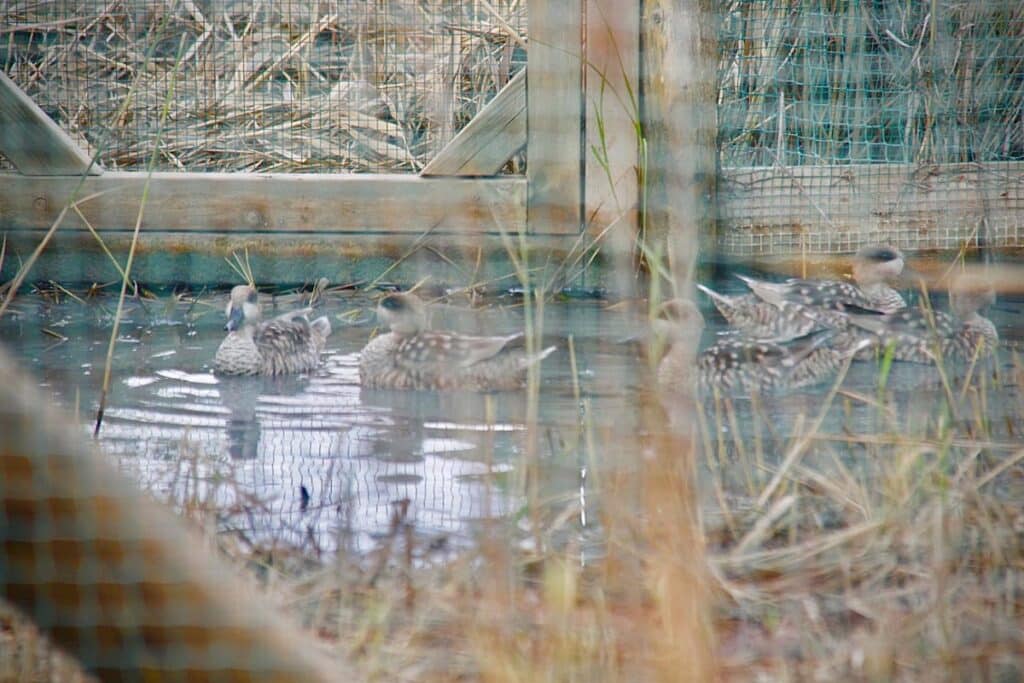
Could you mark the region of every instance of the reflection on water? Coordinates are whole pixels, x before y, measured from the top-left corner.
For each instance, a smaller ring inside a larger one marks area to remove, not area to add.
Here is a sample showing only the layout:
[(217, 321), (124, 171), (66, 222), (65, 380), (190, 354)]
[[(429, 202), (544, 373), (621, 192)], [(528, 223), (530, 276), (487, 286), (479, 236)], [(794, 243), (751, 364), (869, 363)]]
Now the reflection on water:
[[(363, 552), (388, 530), (394, 502), (407, 499), (417, 531), (431, 542), (464, 543), (484, 519), (516, 518), (525, 503), (516, 479), (526, 447), (524, 394), (494, 394), (363, 391), (358, 385), (358, 351), (372, 332), (372, 323), (344, 324), (348, 320), (369, 320), (370, 316), (345, 314), (371, 307), (368, 298), (331, 298), (324, 307), (335, 327), (323, 364), (313, 375), (282, 378), (215, 378), (210, 371), (212, 356), (223, 335), (222, 300), (211, 297), (206, 303), (135, 302), (123, 324), (100, 442), (141, 485), (181, 503), (199, 503), (216, 508), (221, 526), (262, 544), (277, 541), (328, 549), (338, 542)], [(547, 305), (544, 335), (560, 349), (544, 363), (538, 444), (543, 500), (565, 501), (578, 526), (596, 517), (585, 506), (600, 504), (582, 490), (584, 469), (640, 463), (635, 436), (640, 422), (634, 405), (647, 365), (625, 339), (635, 335), (643, 317), (591, 302), (572, 301)], [(925, 367), (897, 365), (888, 379), (886, 408), (878, 409), (876, 363), (856, 363), (822, 424), (823, 440), (895, 430), (915, 430), (938, 419), (970, 420), (972, 402), (984, 401), (985, 424), (969, 427), (994, 440), (1018, 440), (1022, 398), (1013, 382), (1011, 353), (1005, 350), (994, 367), (979, 371), (995, 389), (996, 400), (963, 390), (964, 415), (941, 417), (936, 407), (947, 388), (940, 374)], [(0, 340), (21, 357), (47, 390), (88, 423), (93, 419), (113, 310), (111, 300), (54, 303), (36, 295), (18, 301), (15, 313), (0, 322)], [(704, 405), (714, 457), (777, 460), (789, 447), (792, 435), (818, 416), (829, 387), (818, 387), (789, 396)], [(452, 314), (447, 322), (467, 331), (501, 333), (522, 328), (522, 311), (511, 302), (473, 315)], [(1021, 302), (1001, 302), (994, 318), (1011, 345), (1020, 343)], [(575, 397), (567, 341), (572, 336), (579, 370), (580, 400)], [(597, 436), (589, 453), (581, 446), (584, 418)]]

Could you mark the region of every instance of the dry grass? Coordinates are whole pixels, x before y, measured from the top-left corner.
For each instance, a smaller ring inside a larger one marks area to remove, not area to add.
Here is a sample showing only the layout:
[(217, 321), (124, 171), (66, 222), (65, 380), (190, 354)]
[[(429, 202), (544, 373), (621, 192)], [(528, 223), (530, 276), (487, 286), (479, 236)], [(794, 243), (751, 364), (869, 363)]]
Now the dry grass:
[[(396, 502), (390, 528), (370, 553), (320, 553), (315, 544), (249, 539), (230, 522), (260, 511), (265, 503), (235, 484), (230, 458), (204, 459), (186, 442), (172, 467), (169, 504), (207, 533), (210, 547), (264, 587), (266, 598), (306, 626), (317, 645), (353, 662), (368, 680), (452, 681), (822, 680), (932, 680), (936, 670), (955, 680), (1015, 679), (1024, 671), (1021, 619), (1024, 612), (1024, 515), (1019, 508), (1024, 478), (1024, 365), (1016, 359), (1000, 373), (978, 367), (966, 383), (951, 367), (948, 399), (921, 410), (887, 389), (872, 395), (840, 388), (830, 408), (842, 428), (821, 428), (821, 395), (808, 396), (808, 407), (787, 424), (773, 418), (770, 404), (722, 401), (703, 404), (704, 411), (641, 390), (635, 408), (641, 426), (635, 435), (591, 420), (585, 393), (578, 425), (567, 425), (565, 450), (586, 455), (592, 535), (579, 535), (580, 502), (572, 497), (532, 497), (528, 514), (486, 522), (472, 548), (452, 550), (417, 532), (415, 510)], [(3, 619), (3, 673), (10, 680), (47, 680), (58, 665), (31, 625), (10, 617)]]
[(941, 0), (919, 4), (805, 3), (784, 2), (730, 3), (724, 8), (720, 65), (720, 143), (723, 166), (768, 166), (851, 162), (938, 163), (1013, 160), (1024, 154), (1024, 140), (1019, 123), (1024, 90), (1018, 77), (1024, 67), (1024, 35), (1020, 30), (1024, 9), (1012, 0), (981, 3)]
[[(369, 557), (342, 556), (311, 572), (273, 566), (275, 591), (319, 635), (376, 680), (596, 681), (685, 680), (727, 680), (930, 680), (939, 669), (954, 680), (1016, 679), (1022, 672), (1024, 517), (1019, 508), (1024, 469), (1024, 405), (1018, 392), (1001, 387), (993, 394), (1018, 400), (1006, 424), (992, 426), (980, 406), (989, 387), (976, 377), (970, 386), (955, 384), (957, 403), (916, 424), (885, 396), (869, 431), (824, 432), (811, 414), (790, 433), (763, 431), (762, 451), (752, 438), (716, 446), (717, 430), (703, 432), (704, 448), (693, 450), (685, 425), (692, 423), (685, 410), (669, 419), (653, 397), (643, 397), (639, 409), (646, 426), (636, 439), (583, 420), (582, 438), (598, 444), (593, 475), (601, 535), (598, 554), (565, 537), (565, 526), (580, 510), (565, 501), (538, 502), (539, 530), (495, 523), (471, 550), (446, 555), (416, 539), (413, 520), (397, 507), (390, 534)], [(841, 414), (872, 400), (847, 391), (834, 406)], [(632, 465), (609, 465), (601, 454), (622, 449), (631, 454)], [(999, 380), (1019, 387), (1020, 370)]]
[[(495, 0), (460, 3), (361, 0), (201, 3), (190, 0), (76, 3), (72, 13), (57, 3), (18, 0), (5, 3), (0, 15), (0, 66), (46, 111), (74, 135), (101, 151), (100, 162), (109, 168), (141, 169), (154, 152), (169, 80), (176, 79), (177, 90), (159, 148), (159, 169), (272, 171), (277, 172), (419, 170), (524, 64), (525, 1)], [(180, 73), (173, 74), (179, 46), (182, 50)], [(119, 112), (126, 96), (132, 105)]]

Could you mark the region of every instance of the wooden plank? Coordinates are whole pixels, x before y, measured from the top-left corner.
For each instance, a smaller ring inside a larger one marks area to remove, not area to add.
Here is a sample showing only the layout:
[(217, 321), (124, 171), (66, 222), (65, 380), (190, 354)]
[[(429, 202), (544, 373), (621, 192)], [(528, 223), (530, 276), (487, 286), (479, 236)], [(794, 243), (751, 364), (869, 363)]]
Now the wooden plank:
[[(526, 181), (522, 178), (469, 179), (465, 178), (421, 178), (413, 175), (357, 174), (282, 175), (230, 173), (192, 173), (154, 172), (142, 223), (143, 229), (256, 233), (349, 232), (419, 233), (426, 231), (478, 233), (521, 230), (525, 223)], [(0, 179), (0, 225), (8, 229), (48, 229), (71, 195), (78, 179), (46, 177), (26, 177), (10, 174)], [(146, 173), (110, 172), (86, 179), (78, 197), (93, 197), (79, 207), (94, 228), (108, 230), (130, 230), (134, 226), (146, 180)], [(86, 229), (86, 225), (72, 212), (67, 216), (61, 229)]]
[(717, 152), (716, 148), (717, 124), (717, 31), (715, 19), (718, 4), (710, 0), (647, 0), (644, 5), (645, 84), (645, 128), (649, 144), (647, 194), (649, 198), (646, 226), (650, 242), (666, 244), (675, 279), (683, 294), (692, 278), (698, 249), (705, 237), (713, 234)]
[(582, 165), (583, 157), (582, 60), (583, 0), (531, 0), (528, 6), (529, 42), (527, 88), (527, 173), (528, 185), (527, 224), (530, 232), (578, 233), (582, 228)]
[(720, 217), (719, 248), (729, 254), (833, 253), (851, 251), (868, 242), (889, 242), (906, 249), (955, 249), (962, 245), (1009, 247), (1024, 246), (1024, 162), (1002, 162), (986, 164), (945, 164), (941, 165), (879, 164), (724, 169), (721, 175), (719, 205)]
[(526, 70), (522, 69), (497, 94), (421, 171), (421, 176), (489, 176), (497, 174), (508, 161), (527, 144), (526, 119)]
[(97, 164), (90, 168), (90, 156), (25, 94), (7, 75), (0, 71), (0, 152), (13, 163), (20, 173), (27, 175), (80, 175), (86, 172), (97, 175), (103, 171)]
[(257, 682), (359, 680), (356, 671), (338, 654), (326, 658), (311, 635), (302, 632), (247, 581), (239, 581), (237, 566), (228, 566), (193, 525), (188, 525), (169, 508), (158, 504), (118, 471), (117, 459), (101, 452), (70, 413), (57, 409), (38, 387), (38, 380), (22, 370), (26, 364), (0, 349), (0, 432), (4, 437), (0, 456), (0, 509), (4, 510), (0, 533), (0, 597), (16, 606), (98, 680), (223, 680), (229, 671), (231, 680)]
[[(519, 284), (506, 242), (497, 234), (445, 233), (418, 234), (412, 233), (262, 233), (147, 230), (141, 237), (133, 264), (132, 278), (149, 286), (169, 286), (187, 282), (191, 288), (237, 284), (239, 276), (226, 262), (233, 254), (247, 254), (258, 282), (286, 286), (310, 283), (325, 275), (334, 284), (381, 281), (412, 284), (428, 276), (432, 285), (480, 285), (500, 291)], [(28, 282), (55, 280), (66, 286), (119, 281), (119, 272), (90, 233), (79, 230), (59, 230), (33, 267)], [(0, 282), (10, 281), (39, 243), (42, 230), (2, 231), (6, 241), (6, 257), (0, 267)], [(569, 252), (574, 241), (563, 235), (531, 235), (527, 241), (531, 264), (551, 264), (550, 272), (579, 252)], [(131, 231), (102, 231), (103, 244), (123, 263), (131, 243)], [(594, 261), (585, 262), (587, 287), (612, 287), (602, 254)]]
[(639, 97), (640, 71), (640, 8), (638, 0), (587, 0), (586, 19), (585, 105), (586, 109), (585, 188), (584, 214), (588, 230), (593, 234), (606, 234), (606, 248), (615, 260), (621, 283), (614, 289), (626, 295), (636, 283), (634, 263), (639, 214), (639, 196), (638, 173), (640, 139), (637, 127), (640, 118)]

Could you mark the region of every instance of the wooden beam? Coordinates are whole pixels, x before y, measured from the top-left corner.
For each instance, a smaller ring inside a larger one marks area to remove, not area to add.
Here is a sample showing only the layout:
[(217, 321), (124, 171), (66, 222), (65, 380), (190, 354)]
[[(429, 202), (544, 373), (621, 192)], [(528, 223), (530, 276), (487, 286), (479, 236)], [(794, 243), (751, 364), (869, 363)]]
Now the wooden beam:
[(527, 176), (528, 181), (527, 224), (530, 232), (578, 233), (582, 228), (582, 171), (583, 151), (582, 68), (583, 0), (531, 0), (528, 7), (529, 23), (529, 42), (527, 88)]
[(25, 94), (7, 75), (0, 71), (0, 151), (23, 175), (81, 175), (86, 172), (96, 175), (103, 171), (97, 164), (90, 167), (90, 156)]
[(718, 3), (713, 0), (646, 0), (644, 4), (644, 128), (648, 143), (647, 193), (648, 203), (645, 224), (650, 246), (663, 245), (669, 258), (678, 295), (688, 295), (695, 268), (698, 248), (710, 241), (715, 226), (714, 215), (717, 160), (717, 20)]
[(527, 144), (526, 117), (526, 70), (522, 69), (497, 94), (421, 171), (421, 176), (491, 176), (497, 174), (508, 161)]
[[(469, 179), (465, 178), (422, 178), (412, 175), (372, 174), (271, 175), (267, 174), (154, 172), (142, 220), (144, 230), (211, 231), (228, 233), (375, 232), (390, 233), (455, 232), (478, 233), (520, 230), (525, 224), (526, 181), (522, 178)], [(78, 179), (46, 177), (26, 177), (7, 173), (0, 177), (0, 225), (12, 230), (44, 229), (50, 226), (70, 199)], [(80, 211), (95, 229), (130, 230), (135, 224), (147, 178), (145, 173), (111, 172), (86, 179), (79, 193)], [(68, 212), (61, 229), (85, 230), (87, 226), (76, 213)]]
[[(482, 286), (499, 292), (518, 284), (516, 267), (507, 250), (507, 240), (496, 234), (332, 233), (263, 233), (148, 230), (139, 238), (131, 278), (149, 287), (166, 287), (185, 283), (192, 289), (237, 284), (240, 276), (227, 265), (232, 254), (246, 254), (258, 283), (285, 286), (308, 284), (325, 275), (333, 284), (384, 282), (413, 284), (428, 276), (431, 284), (456, 287)], [(67, 287), (120, 281), (118, 269), (91, 233), (78, 230), (59, 230), (28, 274), (28, 282), (54, 280)], [(593, 260), (580, 260), (578, 268), (560, 270), (561, 263), (578, 260), (579, 252), (571, 251), (574, 240), (562, 235), (531, 235), (526, 241), (530, 265), (548, 264), (548, 268), (536, 276), (554, 282), (554, 288), (575, 283), (584, 268), (586, 286), (611, 288), (603, 251)], [(6, 241), (6, 257), (0, 267), (0, 282), (8, 282), (38, 245), (43, 231), (0, 231), (0, 237)], [(132, 231), (101, 231), (104, 245), (122, 265), (132, 243)]]
[(640, 137), (637, 127), (640, 115), (639, 91), (640, 75), (640, 2), (619, 0), (587, 0), (585, 87), (586, 125), (585, 173), (585, 220), (590, 233), (606, 234), (606, 248), (615, 260), (619, 281), (615, 290), (627, 295), (636, 283), (634, 262), (639, 212), (638, 170)]
[(307, 635), (238, 577), (238, 570), (220, 561), (210, 543), (185, 525), (177, 515), (138, 490), (117, 471), (116, 459), (102, 454), (71, 414), (54, 407), (52, 398), (39, 391), (37, 380), (21, 370), (25, 364), (0, 349), (0, 509), (3, 513), (0, 535), (0, 597), (14, 605), (100, 681), (147, 680), (226, 680), (258, 682), (359, 680), (352, 667), (337, 654), (329, 660), (318, 652), (314, 636)]
[(906, 249), (957, 249), (963, 246), (1024, 247), (1024, 162), (1002, 162), (986, 164), (873, 164), (723, 169), (720, 180), (718, 248), (728, 256), (849, 252), (869, 243), (887, 242)]

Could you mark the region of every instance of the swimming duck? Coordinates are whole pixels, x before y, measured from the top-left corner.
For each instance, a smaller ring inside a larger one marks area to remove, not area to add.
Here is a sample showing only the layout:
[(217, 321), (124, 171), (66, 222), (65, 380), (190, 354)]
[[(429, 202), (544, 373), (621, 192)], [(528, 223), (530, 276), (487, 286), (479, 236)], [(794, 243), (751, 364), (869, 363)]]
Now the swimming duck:
[(669, 348), (658, 365), (658, 384), (667, 389), (694, 381), (700, 392), (772, 392), (799, 388), (820, 382), (834, 375), (846, 360), (871, 344), (871, 340), (845, 331), (835, 330), (821, 330), (785, 343), (733, 339), (721, 340), (700, 352), (694, 360), (692, 353), (704, 324), (703, 318), (693, 302), (674, 299), (661, 307), (655, 325), (655, 330), (667, 338)]
[(327, 338), (332, 331), (328, 317), (320, 317), (312, 321), (307, 317), (312, 310), (308, 308), (286, 313), (264, 322), (256, 290), (248, 285), (238, 285), (232, 289), (226, 311), (228, 320), (225, 326), (228, 334), (217, 350), (214, 361), (214, 372), (224, 375), (276, 375), (306, 372), (317, 366)]
[[(736, 296), (722, 295), (700, 284), (699, 289), (708, 295), (730, 325), (748, 338), (770, 341), (784, 341), (803, 336), (823, 326), (842, 326), (846, 321), (830, 312), (855, 308), (882, 313), (891, 313), (902, 309), (907, 305), (899, 293), (886, 282), (900, 275), (904, 267), (904, 256), (897, 248), (881, 245), (873, 245), (860, 249), (854, 257), (853, 271), (854, 283), (836, 280), (812, 280), (795, 278), (776, 283), (738, 275), (752, 290), (751, 294)], [(818, 309), (813, 316), (807, 314), (807, 307)]]
[(464, 389), (483, 391), (516, 389), (524, 386), (528, 366), (538, 362), (556, 349), (552, 346), (531, 354), (522, 349), (511, 347), (511, 343), (522, 338), (522, 333), (505, 336), (471, 336), (428, 330), (426, 307), (418, 297), (409, 293), (396, 293), (385, 296), (378, 304), (377, 317), (391, 331), (372, 338), (362, 351), (359, 370), (363, 387), (383, 389), (439, 390)]
[(960, 361), (973, 359), (976, 354), (987, 355), (994, 351), (999, 341), (998, 331), (992, 322), (981, 315), (980, 311), (995, 302), (995, 291), (989, 282), (973, 276), (961, 276), (952, 285), (949, 292), (950, 314), (934, 310), (910, 309), (883, 316), (850, 315), (849, 320), (856, 327), (870, 332), (876, 339), (876, 344), (883, 349), (892, 344), (894, 359), (920, 363), (934, 363), (938, 353), (944, 359)]

